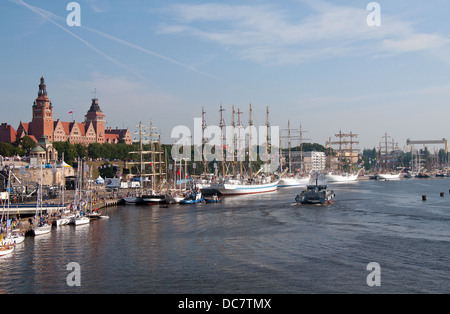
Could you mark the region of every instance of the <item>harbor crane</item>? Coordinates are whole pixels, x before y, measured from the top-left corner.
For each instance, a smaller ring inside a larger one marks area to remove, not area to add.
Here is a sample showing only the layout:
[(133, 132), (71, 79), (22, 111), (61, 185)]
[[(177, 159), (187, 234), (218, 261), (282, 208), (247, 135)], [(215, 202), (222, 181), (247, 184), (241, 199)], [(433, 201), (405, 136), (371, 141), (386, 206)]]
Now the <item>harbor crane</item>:
[(409, 149), (410, 145), (421, 144), (441, 144), (445, 145), (445, 151), (447, 155), (449, 151), (449, 149), (448, 140), (444, 138), (441, 140), (415, 140), (407, 139), (407, 151), (409, 151)]

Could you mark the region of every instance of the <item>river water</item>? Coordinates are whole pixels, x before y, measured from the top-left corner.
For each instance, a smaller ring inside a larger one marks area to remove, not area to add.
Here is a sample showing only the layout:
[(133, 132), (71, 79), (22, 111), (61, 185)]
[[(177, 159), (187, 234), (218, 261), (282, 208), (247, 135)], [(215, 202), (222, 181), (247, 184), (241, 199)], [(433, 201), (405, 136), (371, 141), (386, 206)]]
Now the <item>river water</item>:
[[(131, 206), (120, 206), (106, 210), (111, 219), (94, 221), (86, 226), (67, 226), (56, 228), (49, 234), (27, 239), (15, 249), (14, 253), (0, 259), (0, 293), (96, 293), (196, 294), (279, 294), (330, 293), (450, 293), (450, 178), (436, 179), (404, 179), (397, 181), (361, 181), (351, 184), (329, 185), (336, 193), (335, 203), (325, 206), (301, 206), (292, 204), (299, 189), (283, 188), (274, 193), (226, 198), (221, 204), (175, 205), (168, 208)], [(367, 266), (371, 262), (379, 263), (380, 286), (369, 286), (366, 278), (372, 274)], [(68, 286), (67, 279), (74, 269), (67, 269), (68, 263), (79, 263), (80, 286)], [(427, 201), (422, 201), (422, 194), (427, 194)]]

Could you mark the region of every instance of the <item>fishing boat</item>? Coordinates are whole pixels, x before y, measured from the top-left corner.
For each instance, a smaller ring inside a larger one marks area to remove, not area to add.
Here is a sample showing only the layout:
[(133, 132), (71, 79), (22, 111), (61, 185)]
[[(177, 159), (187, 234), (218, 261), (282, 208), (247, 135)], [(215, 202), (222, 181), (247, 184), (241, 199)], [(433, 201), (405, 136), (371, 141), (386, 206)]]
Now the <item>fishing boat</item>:
[(181, 201), (180, 200), (180, 204), (196, 204), (204, 202), (204, 198), (200, 190), (198, 190), (189, 194), (186, 198)]
[(326, 204), (330, 202), (334, 199), (335, 195), (333, 190), (328, 189), (327, 185), (323, 184), (318, 184), (318, 178), (316, 178), (316, 183), (307, 185), (305, 189), (301, 193), (296, 196), (295, 201), (301, 204)]
[(205, 195), (213, 195), (215, 194), (225, 196), (245, 195), (250, 194), (268, 193), (277, 191), (279, 180), (271, 181), (269, 177), (261, 179), (246, 180), (234, 179), (228, 179), (223, 182), (216, 183), (212, 183), (201, 188), (201, 192)]

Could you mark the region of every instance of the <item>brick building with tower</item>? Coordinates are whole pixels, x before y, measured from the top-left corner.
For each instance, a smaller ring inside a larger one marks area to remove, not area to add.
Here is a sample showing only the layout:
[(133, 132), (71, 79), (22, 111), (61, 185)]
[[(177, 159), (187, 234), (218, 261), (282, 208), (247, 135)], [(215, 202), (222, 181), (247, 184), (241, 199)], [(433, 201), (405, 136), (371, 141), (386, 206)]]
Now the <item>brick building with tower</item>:
[(5, 123), (0, 124), (0, 142), (14, 143), (17, 138), (28, 136), (38, 143), (44, 136), (48, 142), (63, 142), (68, 141), (73, 144), (81, 144), (87, 146), (93, 143), (117, 143), (122, 142), (126, 144), (132, 144), (132, 139), (128, 129), (117, 129), (106, 128), (105, 114), (101, 111), (97, 97), (93, 99), (90, 108), (85, 116), (85, 121), (80, 123), (75, 121), (71, 122), (64, 122), (60, 120), (54, 120), (52, 103), (48, 97), (45, 81), (41, 76), (39, 87), (38, 96), (32, 107), (32, 120), (29, 124), (21, 122), (16, 130), (11, 126)]

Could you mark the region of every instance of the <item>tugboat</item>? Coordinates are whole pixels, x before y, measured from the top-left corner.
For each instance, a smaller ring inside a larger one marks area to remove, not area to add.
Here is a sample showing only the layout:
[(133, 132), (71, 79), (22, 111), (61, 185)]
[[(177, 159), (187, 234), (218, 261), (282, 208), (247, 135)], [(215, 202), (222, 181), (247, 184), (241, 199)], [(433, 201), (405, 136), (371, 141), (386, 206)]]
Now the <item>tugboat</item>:
[(328, 189), (327, 185), (323, 184), (318, 185), (318, 178), (316, 175), (315, 184), (309, 184), (301, 193), (297, 195), (295, 199), (297, 203), (304, 204), (328, 204), (334, 199), (335, 195), (334, 191)]

